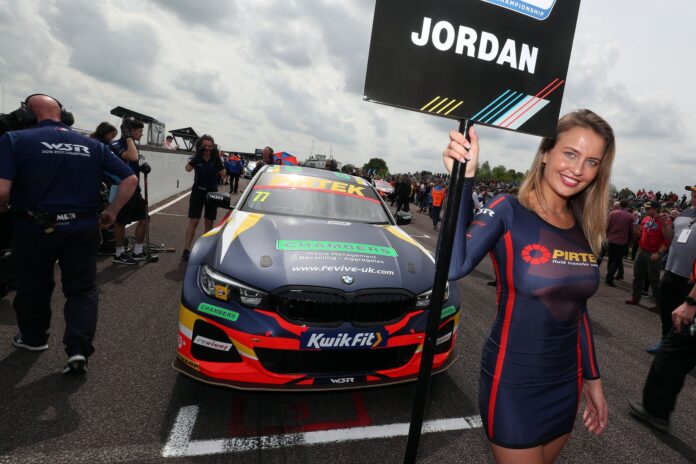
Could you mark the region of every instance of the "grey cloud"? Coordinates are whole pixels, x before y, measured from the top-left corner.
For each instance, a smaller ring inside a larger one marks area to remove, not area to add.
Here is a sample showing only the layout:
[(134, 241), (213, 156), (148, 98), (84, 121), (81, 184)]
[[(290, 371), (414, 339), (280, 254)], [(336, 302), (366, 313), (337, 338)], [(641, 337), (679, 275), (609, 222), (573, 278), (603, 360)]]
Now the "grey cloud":
[(389, 124), (388, 119), (378, 114), (378, 112), (374, 112), (372, 120), (373, 120), (373, 127), (377, 136), (381, 138), (385, 138), (388, 136), (389, 128)]
[[(152, 86), (151, 70), (155, 67), (160, 47), (158, 37), (146, 21), (135, 20), (125, 26), (110, 28), (106, 17), (99, 4), (89, 1), (83, 0), (72, 2), (61, 2), (60, 7), (46, 8), (44, 15), (53, 32), (71, 51), (69, 62), (72, 67), (99, 80), (113, 83), (132, 90), (150, 90)], [(90, 20), (84, 21), (87, 16)]]
[(682, 116), (674, 112), (675, 104), (668, 99), (660, 99), (654, 96), (633, 94), (623, 83), (610, 84), (612, 71), (621, 56), (618, 44), (590, 44), (587, 52), (571, 63), (571, 67), (568, 78), (568, 91), (566, 92), (564, 108), (573, 109), (580, 107), (587, 107), (597, 112), (612, 124), (618, 136), (635, 138), (658, 137), (669, 137), (675, 139), (684, 139), (685, 129), (681, 121)]
[[(45, 86), (49, 61), (49, 57), (53, 55), (57, 46), (50, 40), (50, 36), (44, 31), (36, 17), (25, 11), (19, 11), (19, 5), (0, 8), (0, 35), (2, 39), (2, 48), (6, 51), (0, 59), (0, 79), (5, 83), (15, 81), (24, 81), (34, 88)], [(29, 35), (27, 31), (33, 31)]]
[(189, 70), (182, 73), (173, 84), (180, 89), (190, 92), (194, 96), (201, 102), (219, 104), (225, 102), (229, 95), (229, 91), (218, 70)]
[(342, 71), (345, 77), (345, 90), (351, 93), (362, 95), (364, 88), (365, 74), (371, 33), (370, 28), (373, 8), (367, 8), (367, 2), (358, 5), (359, 11), (355, 12), (347, 5), (329, 1), (323, 1), (314, 6), (316, 24), (322, 30), (323, 39), (328, 51), (329, 57), (336, 67)]
[(264, 19), (256, 25), (257, 32), (252, 47), (253, 57), (273, 64), (283, 63), (296, 68), (308, 67), (316, 61), (328, 58), (334, 67), (342, 73), (344, 90), (361, 95), (363, 90), (370, 36), (369, 26), (372, 15), (374, 0), (362, 0), (358, 3), (348, 3), (325, 0), (312, 1), (311, 10), (299, 2), (287, 1), (278, 1), (267, 5), (260, 16)]
[(277, 78), (270, 87), (276, 96), (271, 100), (273, 104), (266, 104), (264, 108), (266, 115), (273, 124), (284, 130), (300, 133), (321, 140), (329, 141), (335, 144), (349, 145), (356, 142), (355, 138), (356, 130), (354, 123), (343, 113), (330, 105), (324, 104), (321, 98), (291, 84), (281, 78)]
[(219, 25), (233, 15), (237, 10), (235, 2), (231, 0), (222, 1), (218, 0), (151, 0), (151, 2), (173, 13), (183, 22), (187, 24), (200, 25), (204, 26)]

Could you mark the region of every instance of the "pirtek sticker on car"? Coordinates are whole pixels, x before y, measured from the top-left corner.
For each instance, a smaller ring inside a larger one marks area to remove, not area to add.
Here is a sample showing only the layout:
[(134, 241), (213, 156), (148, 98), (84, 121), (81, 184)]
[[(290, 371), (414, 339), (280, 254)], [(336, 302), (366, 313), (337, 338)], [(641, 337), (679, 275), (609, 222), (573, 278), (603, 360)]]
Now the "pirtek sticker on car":
[(300, 347), (303, 349), (335, 349), (339, 350), (344, 349), (369, 349), (386, 345), (387, 338), (386, 333), (378, 332), (356, 332), (352, 333), (344, 331), (312, 331), (303, 333), (300, 340)]
[(391, 247), (359, 243), (306, 240), (278, 240), (276, 244), (276, 249), (284, 251), (334, 251), (361, 254), (369, 254), (393, 257), (398, 257), (397, 253), (395, 249)]

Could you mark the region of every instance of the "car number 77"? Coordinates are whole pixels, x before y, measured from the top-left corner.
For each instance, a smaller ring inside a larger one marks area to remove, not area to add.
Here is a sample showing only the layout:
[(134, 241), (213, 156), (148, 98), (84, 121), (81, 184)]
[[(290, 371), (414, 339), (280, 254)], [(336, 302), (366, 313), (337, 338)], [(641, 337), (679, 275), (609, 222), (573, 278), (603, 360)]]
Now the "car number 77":
[(263, 191), (257, 191), (253, 199), (253, 202), (264, 202), (268, 197), (270, 193), (271, 192)]

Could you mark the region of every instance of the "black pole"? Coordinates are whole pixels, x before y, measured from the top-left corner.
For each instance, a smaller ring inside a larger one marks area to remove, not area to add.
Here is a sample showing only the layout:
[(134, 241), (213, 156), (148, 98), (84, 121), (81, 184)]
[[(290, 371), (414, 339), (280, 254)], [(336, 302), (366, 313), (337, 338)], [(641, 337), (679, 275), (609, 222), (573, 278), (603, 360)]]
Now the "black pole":
[[(465, 170), (467, 163), (461, 163), (455, 160), (452, 170), (450, 181), (450, 190), (446, 208), (438, 253), (436, 257), (436, 269), (427, 322), (426, 333), (422, 353), (417, 387), (413, 405), (404, 464), (414, 464), (416, 460), (430, 382), (438, 329), (442, 308), (449, 269), (461, 196), (463, 191)], [(461, 119), (458, 130), (468, 138), (468, 130), (471, 124), (468, 119)]]

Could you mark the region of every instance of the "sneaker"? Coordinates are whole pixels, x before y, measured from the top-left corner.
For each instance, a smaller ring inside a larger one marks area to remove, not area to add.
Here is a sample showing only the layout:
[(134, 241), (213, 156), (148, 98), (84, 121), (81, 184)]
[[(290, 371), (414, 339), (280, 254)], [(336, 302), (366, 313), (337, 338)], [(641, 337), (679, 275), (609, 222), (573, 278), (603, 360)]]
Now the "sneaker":
[(26, 343), (22, 338), (22, 334), (18, 334), (13, 337), (12, 344), (15, 348), (23, 349), (28, 351), (35, 352), (43, 351), (48, 349), (48, 344), (36, 345), (31, 345)]
[(62, 374), (75, 374), (82, 375), (86, 373), (87, 360), (85, 356), (80, 354), (77, 354), (69, 357), (65, 368), (63, 369)]
[(618, 275), (616, 278), (615, 276), (615, 280), (619, 281), (623, 281), (624, 279), (624, 277), (622, 276), (619, 277)]
[(184, 249), (182, 253), (181, 260), (184, 261), (188, 261), (190, 256), (190, 252), (188, 249)]
[(639, 303), (640, 302), (636, 299), (632, 297), (625, 300), (625, 304), (632, 305), (638, 305)]
[(642, 403), (642, 402), (630, 400), (628, 402), (630, 409), (630, 413), (636, 418), (642, 421), (652, 427), (660, 431), (665, 432), (669, 431), (669, 424), (668, 420), (662, 419), (655, 416), (646, 411)]
[(651, 346), (646, 349), (646, 352), (652, 355), (654, 355), (658, 352), (659, 352), (662, 347), (663, 342), (664, 341), (660, 340)]
[(147, 259), (147, 255), (144, 251), (143, 253), (132, 253), (130, 257), (132, 260), (137, 261), (143, 261)]
[(119, 255), (114, 257), (112, 261), (117, 264), (132, 265), (134, 265), (138, 263), (126, 253), (124, 252)]

